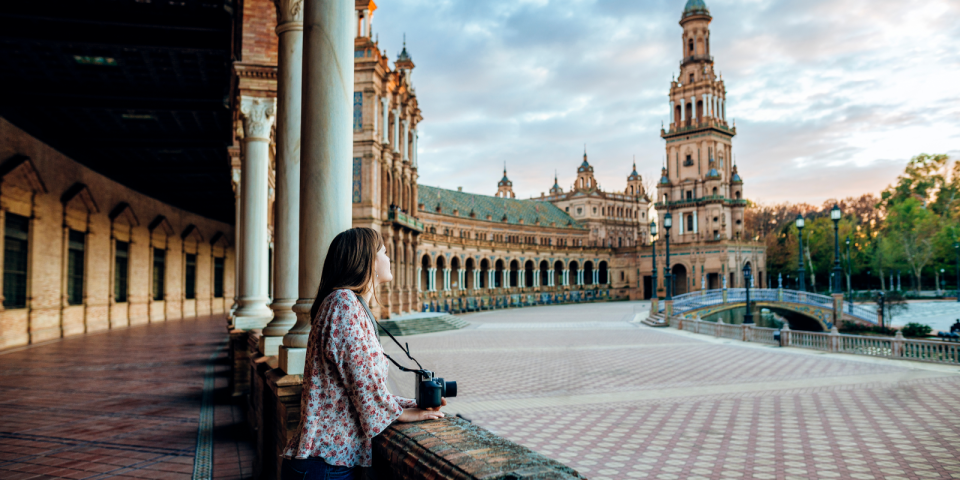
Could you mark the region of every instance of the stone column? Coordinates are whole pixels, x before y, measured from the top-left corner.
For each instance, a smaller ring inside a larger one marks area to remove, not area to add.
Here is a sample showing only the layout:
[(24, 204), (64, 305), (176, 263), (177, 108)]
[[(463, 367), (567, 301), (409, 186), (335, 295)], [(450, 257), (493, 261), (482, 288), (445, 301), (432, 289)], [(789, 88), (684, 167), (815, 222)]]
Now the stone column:
[(385, 96), (381, 98), (382, 108), (382, 132), (381, 136), (382, 138), (381, 142), (384, 144), (389, 144), (388, 130), (389, 126), (389, 112), (388, 108), (389, 104), (389, 98)]
[(403, 161), (409, 161), (410, 158), (409, 153), (409, 119), (403, 119), (402, 122), (403, 126), (402, 149), (402, 157)]
[(266, 356), (277, 355), (283, 337), (296, 322), (296, 315), (292, 309), (298, 297), (297, 281), (298, 271), (300, 160), (301, 112), (301, 98), (303, 31), (302, 0), (275, 0), (278, 22), (276, 29), (279, 41), (277, 100), (275, 217), (274, 224), (274, 300), (270, 307), (274, 312), (274, 318), (263, 330), (259, 345), (260, 352)]
[(394, 115), (393, 138), (393, 152), (399, 152), (399, 128), (400, 122), (399, 113), (399, 109), (396, 108), (392, 110)]
[(552, 287), (555, 286), (554, 283), (554, 270), (549, 268), (548, 273), (548, 287)]
[(261, 328), (271, 320), (273, 313), (267, 306), (268, 296), (268, 273), (266, 269), (268, 244), (267, 239), (267, 221), (268, 195), (267, 180), (268, 172), (270, 131), (274, 120), (276, 105), (276, 99), (242, 96), (240, 110), (244, 131), (245, 153), (241, 172), (243, 189), (241, 193), (242, 215), (239, 234), (243, 237), (243, 249), (240, 264), (240, 291), (234, 324), (237, 329), (246, 330)]
[(412, 141), (411, 156), (411, 165), (414, 169), (418, 168), (418, 155), (417, 151), (418, 145), (418, 140), (417, 129), (415, 128), (411, 130)]
[[(240, 234), (240, 227), (242, 223), (241, 182), (241, 168), (232, 168), (232, 184), (235, 195), (235, 229), (234, 238), (235, 242), (234, 263), (234, 281), (235, 285), (234, 292), (234, 302), (229, 311), (228, 317), (228, 321), (232, 327), (235, 312), (238, 307), (240, 287), (240, 261), (242, 254), (242, 237)], [(148, 240), (148, 251), (152, 253), (153, 248)], [(148, 305), (152, 297), (152, 293), (148, 293)], [(152, 277), (150, 286), (152, 287)]]
[(336, 235), (352, 226), (352, 207), (350, 185), (352, 174), (352, 98), (354, 87), (352, 20), (354, 4), (335, 0), (305, 0), (304, 10), (302, 120), (300, 182), (300, 206), (298, 299), (293, 309), (297, 316), (297, 323), (284, 337), (279, 357), (279, 367), (289, 375), (302, 374), (311, 321), (310, 312), (319, 284), (322, 266), (331, 242)]

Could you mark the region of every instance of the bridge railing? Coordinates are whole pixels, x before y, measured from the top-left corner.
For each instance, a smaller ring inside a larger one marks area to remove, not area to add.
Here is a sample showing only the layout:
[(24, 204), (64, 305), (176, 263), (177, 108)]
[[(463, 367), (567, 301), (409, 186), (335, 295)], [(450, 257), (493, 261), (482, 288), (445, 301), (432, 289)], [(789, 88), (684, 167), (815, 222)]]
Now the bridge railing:
[(831, 332), (813, 332), (768, 328), (751, 325), (729, 324), (677, 317), (672, 317), (669, 322), (670, 326), (678, 329), (711, 336), (765, 344), (804, 348), (836, 353), (845, 353), (897, 359), (902, 359), (960, 366), (960, 342), (913, 339), (905, 339), (899, 331), (894, 337), (880, 337), (839, 334), (835, 327)]
[[(746, 299), (746, 289), (740, 288), (732, 288), (724, 290), (719, 289), (691, 292), (673, 297), (673, 314), (680, 314), (705, 307), (719, 305), (727, 303), (744, 303)], [(751, 301), (761, 301), (793, 303), (820, 307), (832, 310), (834, 306), (834, 301), (832, 296), (800, 291), (775, 289), (750, 289)], [(846, 308), (847, 314), (871, 323), (876, 323), (876, 312), (868, 307), (848, 303)], [(665, 307), (664, 303), (660, 303), (657, 311), (664, 311)]]

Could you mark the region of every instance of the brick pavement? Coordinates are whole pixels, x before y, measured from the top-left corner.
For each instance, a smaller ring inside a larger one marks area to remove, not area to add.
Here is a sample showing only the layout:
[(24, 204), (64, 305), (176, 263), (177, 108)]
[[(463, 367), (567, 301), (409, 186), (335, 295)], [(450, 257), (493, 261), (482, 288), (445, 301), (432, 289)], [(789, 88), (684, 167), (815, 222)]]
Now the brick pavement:
[[(591, 328), (584, 322), (627, 322), (635, 308), (634, 302), (502, 310), (463, 317), (473, 325), (463, 330), (402, 338), (425, 367), (459, 383), (460, 396), (450, 401), (449, 412), (460, 412), (484, 427), (574, 467), (593, 480), (640, 478), (680, 479), (695, 478), (747, 478), (770, 479), (805, 478), (960, 478), (960, 371), (956, 368), (753, 345), (694, 336), (632, 324), (629, 328)], [(412, 375), (391, 371), (392, 380), (400, 394), (412, 394)], [(508, 322), (513, 324), (542, 323), (552, 328), (487, 328)], [(388, 351), (398, 352), (397, 347), (385, 344)]]
[(214, 359), (213, 478), (249, 478), (254, 451), (242, 419), (242, 412), (227, 393), (226, 335), (222, 316), (204, 319), (166, 322), (75, 337), (0, 354), (0, 476), (6, 480), (54, 478), (91, 479), (124, 478), (172, 479), (193, 477), (204, 375), (207, 365)]

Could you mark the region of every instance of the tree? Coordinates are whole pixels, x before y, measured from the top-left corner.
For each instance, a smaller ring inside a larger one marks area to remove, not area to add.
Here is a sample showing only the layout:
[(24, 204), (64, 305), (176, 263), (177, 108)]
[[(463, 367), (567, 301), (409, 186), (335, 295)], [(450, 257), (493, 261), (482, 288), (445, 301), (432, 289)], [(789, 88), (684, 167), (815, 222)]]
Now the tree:
[(917, 198), (909, 198), (889, 208), (886, 220), (889, 235), (899, 246), (904, 260), (911, 270), (916, 279), (916, 289), (919, 294), (923, 267), (924, 269), (934, 256), (934, 239), (940, 227), (939, 218), (927, 209), (923, 207)]

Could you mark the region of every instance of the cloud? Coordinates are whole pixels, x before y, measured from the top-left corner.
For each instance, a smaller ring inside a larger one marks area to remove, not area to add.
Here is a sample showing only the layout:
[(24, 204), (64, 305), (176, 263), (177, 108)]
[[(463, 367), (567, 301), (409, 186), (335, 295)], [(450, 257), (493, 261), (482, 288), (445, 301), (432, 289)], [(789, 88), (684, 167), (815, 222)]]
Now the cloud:
[[(573, 182), (585, 142), (600, 184), (607, 190), (623, 190), (635, 155), (639, 172), (649, 179), (658, 179), (665, 146), (659, 136), (660, 122), (667, 119), (669, 79), (677, 73), (681, 54), (679, 17), (685, 0), (483, 0), (388, 0), (380, 3), (373, 25), (382, 46), (395, 59), (404, 33), (416, 66), (413, 78), (424, 119), (420, 127), (420, 183), (494, 194), (505, 161), (519, 198), (536, 195), (552, 186), (555, 168), (564, 189)], [(921, 152), (957, 152), (960, 135), (960, 97), (954, 85), (960, 74), (960, 23), (960, 4), (949, 0), (906, 2), (898, 0), (707, 0), (712, 13), (712, 52), (728, 89), (727, 117), (738, 121), (734, 149), (748, 197), (758, 201), (818, 201), (878, 191), (894, 180), (910, 157)]]

